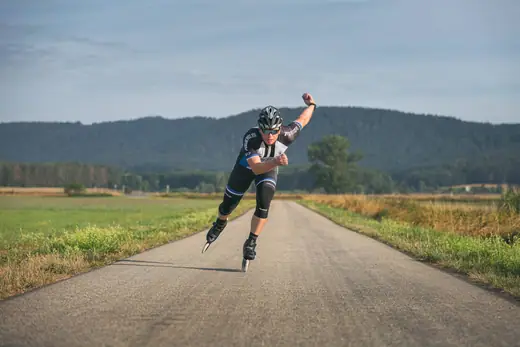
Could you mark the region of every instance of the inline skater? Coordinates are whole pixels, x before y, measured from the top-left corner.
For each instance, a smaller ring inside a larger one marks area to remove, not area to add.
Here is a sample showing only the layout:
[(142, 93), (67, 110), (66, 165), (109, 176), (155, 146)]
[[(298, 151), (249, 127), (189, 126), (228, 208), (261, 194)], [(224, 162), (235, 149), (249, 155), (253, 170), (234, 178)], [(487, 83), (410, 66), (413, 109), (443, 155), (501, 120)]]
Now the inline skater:
[(204, 253), (207, 249), (219, 236), (226, 226), (228, 218), (237, 206), (254, 180), (256, 188), (256, 208), (251, 223), (250, 233), (243, 246), (243, 259), (242, 270), (246, 271), (250, 260), (254, 260), (256, 256), (256, 242), (267, 221), (269, 208), (275, 192), (278, 172), (278, 166), (288, 165), (288, 159), (285, 153), (286, 149), (294, 142), (302, 130), (310, 121), (316, 106), (313, 98), (309, 93), (305, 93), (301, 96), (307, 106), (296, 120), (287, 125), (283, 125), (283, 119), (278, 109), (272, 106), (267, 106), (261, 110), (257, 122), (257, 126), (249, 129), (243, 137), (242, 146), (230, 175), (222, 201), (218, 208), (218, 216), (206, 236), (206, 243), (202, 251)]

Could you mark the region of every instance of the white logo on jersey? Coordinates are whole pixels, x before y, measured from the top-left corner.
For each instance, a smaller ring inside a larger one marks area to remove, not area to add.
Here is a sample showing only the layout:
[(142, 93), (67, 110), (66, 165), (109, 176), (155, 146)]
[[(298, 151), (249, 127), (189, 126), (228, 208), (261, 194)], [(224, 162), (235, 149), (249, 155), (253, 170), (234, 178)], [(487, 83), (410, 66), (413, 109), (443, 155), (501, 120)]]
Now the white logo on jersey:
[(251, 133), (247, 135), (244, 139), (244, 150), (247, 151), (248, 151), (248, 144), (249, 140), (256, 137), (256, 134), (255, 133)]

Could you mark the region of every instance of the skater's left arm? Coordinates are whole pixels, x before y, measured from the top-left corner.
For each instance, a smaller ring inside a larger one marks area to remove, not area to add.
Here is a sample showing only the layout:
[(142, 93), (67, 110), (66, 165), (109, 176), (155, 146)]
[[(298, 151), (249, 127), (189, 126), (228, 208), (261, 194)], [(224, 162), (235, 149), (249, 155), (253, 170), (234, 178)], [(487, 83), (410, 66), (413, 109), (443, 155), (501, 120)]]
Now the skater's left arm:
[(302, 97), (305, 103), (308, 107), (305, 109), (303, 111), (300, 115), (296, 120), (301, 126), (301, 128), (303, 128), (309, 123), (311, 119), (316, 106), (315, 102), (312, 96), (308, 93), (304, 93)]

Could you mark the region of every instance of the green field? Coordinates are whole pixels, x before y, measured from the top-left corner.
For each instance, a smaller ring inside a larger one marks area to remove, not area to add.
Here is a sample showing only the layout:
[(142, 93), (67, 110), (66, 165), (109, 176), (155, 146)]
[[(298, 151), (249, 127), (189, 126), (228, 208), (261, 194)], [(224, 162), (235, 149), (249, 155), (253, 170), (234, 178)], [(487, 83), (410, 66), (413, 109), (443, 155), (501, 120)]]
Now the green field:
[[(105, 265), (113, 261), (192, 234), (210, 226), (216, 215), (219, 201), (214, 199), (201, 199), (118, 197), (32, 197), (0, 196), (0, 299), (88, 270), (93, 267)], [(243, 200), (232, 217), (238, 216), (254, 206), (254, 200)]]
[(101, 228), (117, 225), (122, 227), (153, 226), (188, 213), (203, 209), (216, 209), (219, 202), (211, 200), (128, 198), (122, 197), (98, 198), (39, 197), (10, 197), (0, 196), (0, 248), (18, 241), (25, 235), (40, 233), (44, 235), (59, 235), (66, 231), (84, 228), (90, 225), (94, 225)]

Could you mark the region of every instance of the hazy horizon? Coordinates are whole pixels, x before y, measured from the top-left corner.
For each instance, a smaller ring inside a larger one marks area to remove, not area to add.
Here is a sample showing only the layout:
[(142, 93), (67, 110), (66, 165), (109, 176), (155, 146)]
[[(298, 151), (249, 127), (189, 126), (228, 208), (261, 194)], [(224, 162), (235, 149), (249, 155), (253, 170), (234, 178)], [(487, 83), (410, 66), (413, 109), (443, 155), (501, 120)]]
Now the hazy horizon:
[(157, 115), (167, 118), (202, 116), (218, 118), (233, 115), (270, 104), (280, 107), (302, 107), (301, 93), (308, 91), (314, 95), (319, 106), (354, 106), (390, 109), (413, 113), (449, 116), (468, 121), (499, 123), (520, 123), (520, 20), (520, 2), (509, 0), (498, 1), (470, 0), (433, 2), (406, 0), (327, 1), (295, 0), (263, 1), (255, 5), (234, 0), (218, 2), (194, 1), (183, 3), (161, 0), (142, 2), (131, 0), (118, 5), (98, 0), (80, 2), (49, 0), (45, 2), (28, 0), (0, 5), (0, 122), (27, 121), (79, 121), (84, 124), (134, 119)]

